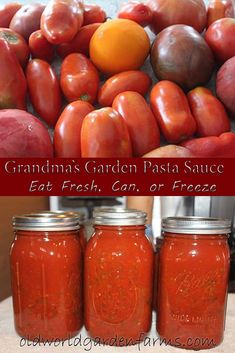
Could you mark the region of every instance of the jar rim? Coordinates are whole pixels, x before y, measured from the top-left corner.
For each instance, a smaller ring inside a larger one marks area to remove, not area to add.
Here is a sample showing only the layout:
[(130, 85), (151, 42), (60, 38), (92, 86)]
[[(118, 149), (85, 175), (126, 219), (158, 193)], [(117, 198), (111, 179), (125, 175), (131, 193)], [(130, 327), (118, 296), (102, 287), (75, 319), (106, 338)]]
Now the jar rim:
[(46, 231), (54, 231), (73, 230), (77, 230), (80, 228), (79, 223), (79, 218), (71, 215), (61, 214), (54, 215), (50, 214), (46, 215), (41, 213), (34, 213), (30, 214), (17, 215), (12, 218), (13, 230), (23, 230)]
[(118, 225), (122, 226), (141, 225), (145, 225), (146, 223), (147, 215), (146, 213), (136, 209), (118, 208), (96, 208), (93, 212), (93, 221), (94, 225), (108, 225), (112, 226)]
[(231, 220), (227, 219), (220, 218), (206, 217), (198, 217), (186, 216), (184, 217), (167, 217), (162, 219), (162, 228), (163, 232), (174, 233), (187, 234), (196, 235), (194, 234), (216, 235), (227, 234), (231, 233)]

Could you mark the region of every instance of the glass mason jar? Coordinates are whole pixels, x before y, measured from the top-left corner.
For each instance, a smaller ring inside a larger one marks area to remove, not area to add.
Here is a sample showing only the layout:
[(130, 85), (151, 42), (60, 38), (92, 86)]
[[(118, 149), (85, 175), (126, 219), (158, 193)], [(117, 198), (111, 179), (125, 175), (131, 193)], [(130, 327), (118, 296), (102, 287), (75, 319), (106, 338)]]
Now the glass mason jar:
[(158, 305), (157, 330), (161, 338), (165, 339), (168, 344), (183, 348), (198, 350), (212, 348), (222, 342), (225, 322), (229, 265), (229, 249), (227, 239), (231, 229), (231, 222), (223, 219), (189, 217), (175, 218), (163, 218), (162, 225), (164, 240), (160, 252), (158, 292)]
[(15, 233), (15, 238), (10, 252), (12, 288), (14, 313), (15, 327), (19, 335), (29, 340), (48, 341), (69, 339), (77, 334), (82, 326), (83, 322), (82, 311), (82, 254), (81, 247), (78, 235), (79, 225), (76, 218), (63, 215), (35, 215), (17, 216), (13, 218), (13, 226)]
[(60, 215), (62, 214), (74, 217), (78, 219), (79, 223), (79, 233), (78, 233), (83, 253), (85, 252), (86, 245), (87, 241), (87, 237), (86, 233), (85, 224), (86, 218), (84, 213), (79, 211), (70, 211), (62, 210), (58, 210), (56, 211), (43, 211), (39, 213), (39, 214), (43, 216), (44, 214), (47, 216), (52, 215)]
[(98, 340), (104, 344), (121, 346), (134, 344), (143, 339), (150, 329), (151, 324), (152, 304), (153, 274), (153, 261), (154, 261), (152, 245), (145, 235), (145, 230), (146, 214), (140, 211), (127, 209), (102, 209), (94, 211), (94, 222), (95, 232), (88, 242), (85, 254), (85, 270), (84, 274), (85, 300), (85, 309), (84, 316), (86, 329), (91, 337)]

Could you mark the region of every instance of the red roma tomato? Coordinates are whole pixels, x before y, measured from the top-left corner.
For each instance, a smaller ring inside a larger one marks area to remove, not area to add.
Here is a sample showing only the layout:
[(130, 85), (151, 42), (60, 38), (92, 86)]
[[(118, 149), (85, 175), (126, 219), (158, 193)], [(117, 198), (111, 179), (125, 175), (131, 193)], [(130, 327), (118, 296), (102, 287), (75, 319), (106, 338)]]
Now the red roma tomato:
[(12, 3), (5, 4), (0, 6), (0, 27), (7, 28), (9, 27), (10, 23), (12, 18), (15, 14), (22, 6), (22, 4), (12, 2)]
[(207, 27), (208, 27), (214, 22), (219, 19), (229, 17), (234, 18), (234, 9), (233, 0), (210, 0), (208, 5), (207, 12)]
[(107, 16), (104, 10), (99, 6), (95, 4), (89, 4), (91, 5), (85, 4), (84, 7), (84, 17), (83, 26), (95, 23), (102, 23), (106, 21)]
[(158, 126), (155, 117), (145, 99), (138, 93), (129, 91), (119, 94), (115, 99), (113, 103), (113, 109), (120, 113), (126, 122), (131, 140), (133, 153), (133, 157), (140, 157), (154, 149), (160, 146), (160, 134)]
[(40, 28), (40, 20), (42, 13), (46, 6), (38, 3), (33, 3), (35, 4), (24, 5), (16, 12), (12, 19), (10, 23), (10, 28), (16, 32), (20, 34), (21, 34), (27, 41), (29, 37), (31, 33), (32, 33)]
[(89, 58), (89, 47), (90, 41), (92, 37), (95, 32), (99, 27), (102, 23), (94, 23), (81, 27), (78, 32), (74, 38), (71, 42), (59, 44), (57, 48), (57, 52), (61, 58), (63, 58), (72, 53), (80, 53), (85, 55)]
[(71, 41), (74, 37), (82, 25), (83, 21), (83, 2), (78, 0), (50, 0), (46, 6), (41, 18), (41, 29), (43, 34), (50, 43), (55, 44), (59, 44)]
[(54, 132), (54, 148), (56, 157), (67, 158), (81, 158), (81, 137), (80, 139), (82, 122), (87, 114), (94, 110), (93, 106), (90, 103), (81, 101), (75, 101), (66, 106), (66, 107), (60, 116), (56, 124)]
[(6, 28), (0, 28), (0, 38), (2, 38), (6, 40), (11, 48), (15, 53), (22, 67), (25, 67), (29, 59), (29, 48), (24, 38), (19, 34), (10, 29)]
[(99, 75), (97, 70), (90, 60), (83, 55), (78, 53), (74, 53), (67, 56), (62, 63), (61, 70), (61, 75), (60, 82), (62, 90), (64, 94), (68, 101), (80, 100), (87, 101), (92, 104), (96, 99), (98, 91), (99, 83)]
[(133, 91), (138, 93), (144, 96), (146, 95), (152, 83), (152, 81), (148, 74), (144, 72), (136, 70), (131, 71), (126, 71), (115, 75), (109, 78), (99, 90), (98, 101), (101, 106), (112, 106), (113, 101), (117, 95), (123, 92), (128, 91)]
[(43, 35), (41, 30), (39, 30), (32, 33), (29, 38), (29, 46), (32, 57), (48, 61), (49, 62), (53, 61), (54, 53), (54, 46), (50, 43), (47, 40)]
[(212, 93), (209, 89), (203, 87), (199, 87), (194, 89), (188, 93), (188, 98), (190, 105), (190, 107), (197, 124), (197, 134), (202, 137), (203, 136), (218, 136), (223, 133), (230, 130), (230, 122), (225, 109), (223, 105)]
[(235, 33), (235, 19), (229, 18), (223, 18), (216, 21), (210, 25), (205, 34), (205, 39), (208, 44), (212, 50), (218, 62), (222, 63), (234, 56), (235, 56), (235, 47), (234, 43)]
[(38, 59), (34, 59), (29, 62), (26, 71), (26, 75), (28, 86), (30, 96), (32, 104), (35, 110), (44, 121), (50, 126), (54, 126), (59, 116), (61, 109), (61, 94), (58, 80), (53, 70), (50, 65), (46, 62), (42, 60)]
[(206, 26), (207, 18), (206, 11), (206, 7), (203, 0), (148, 0), (147, 4), (153, 12), (153, 17), (152, 22), (150, 26), (151, 30), (156, 34), (165, 28), (175, 24), (183, 24), (188, 25), (192, 27), (200, 33), (203, 31)]
[(142, 3), (142, 2), (135, 0), (126, 3), (122, 6), (118, 13), (118, 18), (122, 18), (132, 20), (144, 27), (150, 25), (152, 21), (153, 15), (152, 11), (151, 10), (147, 5)]
[(150, 96), (151, 106), (154, 113), (160, 126), (162, 132), (167, 141), (171, 143), (178, 143), (190, 137), (195, 133), (196, 129), (196, 123), (191, 113), (187, 98), (181, 88), (174, 83), (169, 81), (159, 81), (153, 88)]
[(188, 150), (188, 149), (181, 146), (175, 145), (168, 145), (166, 146), (160, 147), (150, 152), (143, 156), (143, 158), (191, 158), (195, 156)]
[(102, 108), (104, 109), (97, 110), (90, 113), (86, 116), (82, 124), (81, 135), (81, 149), (82, 157), (87, 158), (111, 158), (132, 157), (132, 150), (130, 138), (126, 124), (121, 115), (112, 108)]
[(192, 153), (193, 153), (195, 157), (202, 157), (207, 158), (211, 157), (218, 158), (235, 158), (235, 133), (231, 132), (227, 132), (220, 135), (219, 137), (215, 136), (196, 138), (183, 142), (182, 145), (186, 148)]

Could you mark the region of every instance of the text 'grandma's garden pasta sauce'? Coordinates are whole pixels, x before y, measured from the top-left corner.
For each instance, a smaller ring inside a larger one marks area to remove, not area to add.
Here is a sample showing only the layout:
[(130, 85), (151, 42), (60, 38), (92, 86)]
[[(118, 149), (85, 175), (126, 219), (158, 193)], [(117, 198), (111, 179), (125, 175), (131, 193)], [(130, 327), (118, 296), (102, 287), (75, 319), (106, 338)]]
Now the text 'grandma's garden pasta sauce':
[(13, 227), (15, 231), (15, 238), (11, 250), (11, 270), (15, 328), (19, 335), (30, 340), (51, 341), (58, 339), (67, 339), (76, 335), (82, 326), (83, 321), (82, 314), (82, 252), (78, 234), (79, 226), (77, 218), (66, 215), (35, 215), (17, 216), (13, 218)]
[(162, 224), (164, 239), (160, 252), (158, 292), (158, 305), (157, 330), (161, 338), (165, 339), (169, 344), (188, 349), (205, 349), (212, 348), (222, 342), (224, 330), (229, 268), (229, 250), (227, 239), (231, 229), (231, 222), (223, 219), (190, 217), (172, 218), (163, 219)]
[(88, 332), (92, 338), (98, 339), (105, 344), (114, 345), (127, 345), (134, 344), (141, 339), (143, 339), (150, 329), (151, 324), (153, 277), (153, 252), (152, 245), (145, 235), (145, 230), (146, 214), (140, 211), (123, 209), (97, 209), (94, 213), (94, 223), (95, 231), (92, 237), (88, 242), (85, 255), (85, 271), (84, 275), (85, 283), (85, 325)]

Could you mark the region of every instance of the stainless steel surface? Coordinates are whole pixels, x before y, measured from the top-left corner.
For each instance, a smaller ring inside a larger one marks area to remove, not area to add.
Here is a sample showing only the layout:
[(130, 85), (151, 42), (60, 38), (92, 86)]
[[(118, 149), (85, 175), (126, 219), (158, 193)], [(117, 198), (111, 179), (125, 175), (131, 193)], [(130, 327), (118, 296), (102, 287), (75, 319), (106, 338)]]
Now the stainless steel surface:
[(162, 220), (162, 230), (165, 232), (184, 234), (203, 234), (207, 235), (212, 234), (229, 234), (231, 231), (231, 221), (227, 219), (216, 218), (194, 217), (169, 217)]

